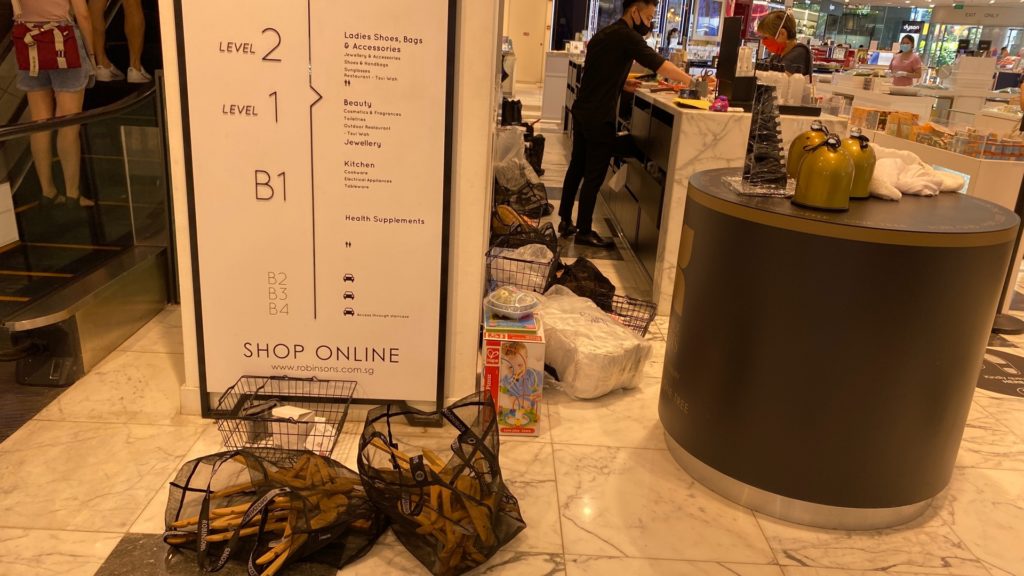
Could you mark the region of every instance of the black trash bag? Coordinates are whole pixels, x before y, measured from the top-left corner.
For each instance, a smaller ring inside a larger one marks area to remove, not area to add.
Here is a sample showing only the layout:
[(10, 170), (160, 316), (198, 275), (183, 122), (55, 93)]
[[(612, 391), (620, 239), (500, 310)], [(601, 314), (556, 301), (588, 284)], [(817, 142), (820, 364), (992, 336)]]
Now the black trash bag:
[(444, 426), (443, 433), (417, 434), (410, 443), (401, 438), (406, 414), (429, 417), (437, 414), (389, 405), (379, 407), (369, 412), (360, 442), (358, 468), (368, 495), (389, 516), (394, 533), (406, 548), (435, 576), (452, 576), (462, 574), (482, 564), (526, 527), (517, 501), (504, 484), (499, 464), (499, 441), (494, 402), (489, 392), (480, 392), (462, 399), (440, 412)]
[(606, 312), (613, 313), (614, 309), (613, 304), (616, 288), (600, 271), (594, 264), (585, 258), (580, 257), (576, 259), (574, 263), (566, 267), (564, 271), (555, 279), (554, 284), (562, 285), (568, 288), (578, 296), (590, 299), (600, 308)]
[(324, 564), (338, 569), (365, 555), (387, 527), (387, 519), (368, 500), (358, 474), (339, 463), (311, 452), (288, 451), (289, 458), (275, 458), (283, 467), (245, 450), (212, 454), (189, 462), (182, 466), (171, 485), (165, 517), (164, 542), (181, 550), (195, 550), (200, 569), (209, 572), (218, 571), (233, 557), (246, 560), (249, 575), (274, 575), (285, 565), (301, 559)]

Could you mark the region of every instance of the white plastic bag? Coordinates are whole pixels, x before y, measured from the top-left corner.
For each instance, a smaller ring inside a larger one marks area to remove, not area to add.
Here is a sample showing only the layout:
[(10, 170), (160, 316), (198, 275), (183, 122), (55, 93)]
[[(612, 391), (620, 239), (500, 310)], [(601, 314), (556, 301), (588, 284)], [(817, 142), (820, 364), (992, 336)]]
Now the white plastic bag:
[(540, 184), (541, 181), (531, 166), (523, 159), (514, 157), (510, 157), (500, 162), (495, 163), (493, 167), (496, 180), (502, 186), (511, 190), (516, 190), (527, 184)]
[(539, 244), (531, 244), (515, 249), (496, 247), (491, 248), (489, 252), (490, 277), (497, 286), (513, 286), (526, 290), (542, 293), (546, 287), (554, 255), (546, 246)]
[(590, 300), (576, 295), (565, 286), (555, 285), (542, 298), (542, 303), (536, 314), (542, 318), (546, 336), (545, 362), (557, 371), (564, 391), (574, 398), (585, 399), (597, 398), (617, 389), (629, 389), (638, 387), (642, 378), (643, 369), (652, 354), (652, 346), (599, 308)]
[(524, 127), (516, 126), (502, 126), (497, 129), (494, 154), (494, 161), (497, 163), (513, 158), (518, 158), (525, 161), (525, 135), (526, 131)]

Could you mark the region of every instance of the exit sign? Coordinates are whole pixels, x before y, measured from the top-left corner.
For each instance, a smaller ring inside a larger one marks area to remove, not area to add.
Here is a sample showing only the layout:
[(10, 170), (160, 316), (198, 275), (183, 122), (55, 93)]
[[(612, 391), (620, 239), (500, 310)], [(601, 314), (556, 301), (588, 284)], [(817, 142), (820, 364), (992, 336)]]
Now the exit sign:
[(960, 3), (958, 3), (953, 5), (954, 9), (958, 10), (962, 10), (964, 8), (964, 4)]

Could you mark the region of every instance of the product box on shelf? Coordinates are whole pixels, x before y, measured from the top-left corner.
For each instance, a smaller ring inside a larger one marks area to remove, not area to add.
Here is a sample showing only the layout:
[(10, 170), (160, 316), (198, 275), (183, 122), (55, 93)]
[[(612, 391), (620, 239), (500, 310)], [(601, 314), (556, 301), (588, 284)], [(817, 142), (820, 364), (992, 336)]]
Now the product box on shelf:
[(886, 110), (877, 108), (854, 106), (851, 110), (850, 115), (849, 126), (870, 130), (886, 131), (891, 134), (907, 138), (909, 137), (910, 128), (919, 122), (919, 117), (916, 113)]
[(918, 125), (919, 117), (916, 113), (904, 112), (890, 112), (886, 118), (885, 127), (886, 133), (900, 137), (909, 139), (913, 131)]
[(543, 392), (545, 343), (543, 329), (539, 319), (530, 314), (519, 320), (492, 321), (489, 317), (485, 322), (483, 339), (484, 361), (484, 388), (491, 391), (495, 400), (498, 418), (499, 432), (504, 435), (538, 436), (541, 419), (541, 401)]

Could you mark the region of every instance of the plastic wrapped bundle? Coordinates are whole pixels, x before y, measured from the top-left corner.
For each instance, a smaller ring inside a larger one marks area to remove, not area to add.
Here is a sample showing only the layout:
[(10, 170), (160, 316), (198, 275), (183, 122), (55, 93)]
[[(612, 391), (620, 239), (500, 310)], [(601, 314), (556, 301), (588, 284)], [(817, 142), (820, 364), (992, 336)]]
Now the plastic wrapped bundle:
[(617, 389), (628, 389), (637, 387), (652, 352), (652, 346), (599, 308), (591, 300), (578, 296), (563, 286), (554, 286), (544, 295), (541, 306), (536, 313), (544, 322), (546, 339), (545, 362), (556, 370), (564, 390), (572, 397), (586, 399), (597, 398)]

